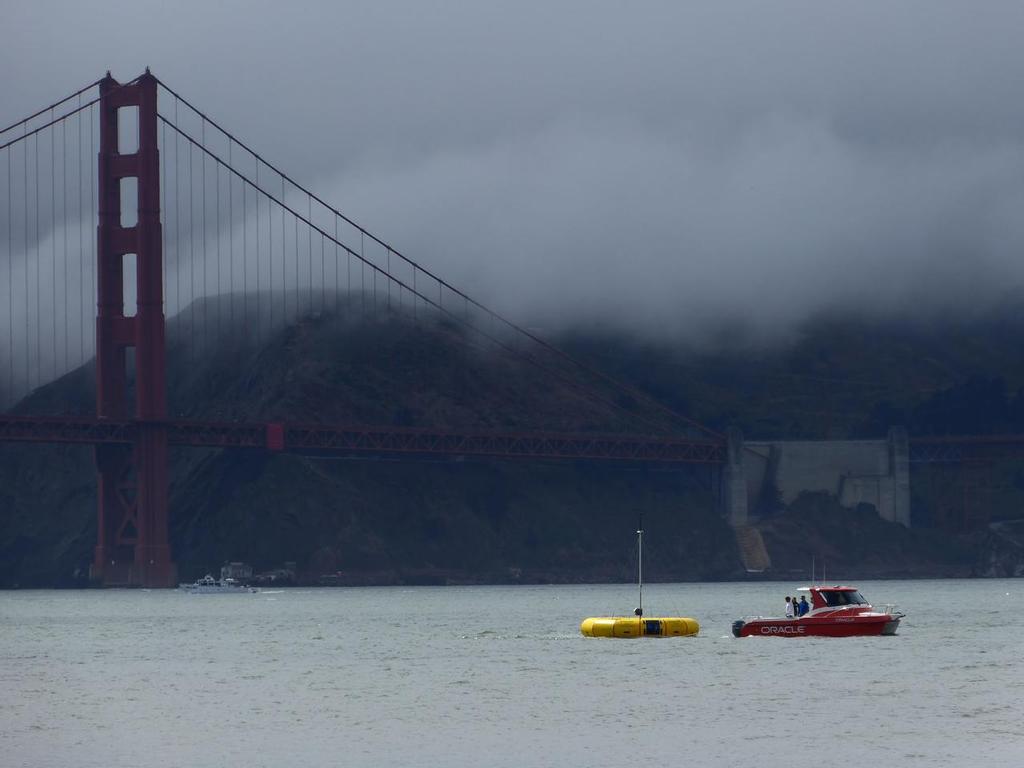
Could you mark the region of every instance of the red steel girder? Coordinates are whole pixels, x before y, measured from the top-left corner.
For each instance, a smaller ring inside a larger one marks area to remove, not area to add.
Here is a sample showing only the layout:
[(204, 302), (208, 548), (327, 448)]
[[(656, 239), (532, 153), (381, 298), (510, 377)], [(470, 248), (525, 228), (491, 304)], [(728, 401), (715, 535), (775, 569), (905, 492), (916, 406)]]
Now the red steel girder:
[(723, 463), (726, 457), (726, 443), (711, 440), (620, 435), (529, 433), (463, 433), (423, 429), (363, 427), (345, 425), (211, 422), (189, 421), (144, 422), (130, 420), (115, 421), (84, 418), (43, 418), (0, 416), (0, 441), (16, 441), (101, 444), (136, 442), (140, 429), (151, 426), (163, 426), (169, 445), (204, 447), (247, 448), (301, 452), (311, 451), (365, 455), (383, 454), (406, 455), (410, 454), (535, 459), (568, 459), (671, 463)]
[(414, 429), (333, 427), (329, 425), (284, 425), (285, 447), (289, 450), (319, 450), (360, 453), (455, 455), (506, 458), (572, 459), (684, 463), (722, 463), (725, 459), (725, 443), (707, 440), (642, 437), (626, 435), (467, 433)]
[(136, 424), (130, 421), (115, 421), (99, 420), (93, 417), (24, 417), (0, 415), (0, 441), (6, 441), (50, 443), (72, 443), (96, 445), (113, 444), (130, 444), (134, 442), (137, 431)]
[[(234, 422), (105, 420), (88, 417), (29, 417), (0, 415), (0, 441), (94, 444), (130, 444), (136, 441), (142, 423), (166, 427), (170, 445), (205, 447), (230, 447), (293, 451), (317, 451), (362, 454), (422, 454), (554, 459), (586, 459), (680, 463), (724, 463), (725, 443), (711, 440), (624, 435), (466, 432), (404, 428), (389, 428), (343, 425)], [(988, 436), (948, 436), (910, 439), (910, 461), (914, 463), (944, 463), (1024, 457), (1024, 435), (996, 435)]]
[(910, 462), (915, 463), (957, 463), (975, 461), (987, 461), (1004, 458), (1015, 458), (1024, 457), (1024, 435), (980, 435), (978, 436), (946, 436), (911, 438), (909, 442)]

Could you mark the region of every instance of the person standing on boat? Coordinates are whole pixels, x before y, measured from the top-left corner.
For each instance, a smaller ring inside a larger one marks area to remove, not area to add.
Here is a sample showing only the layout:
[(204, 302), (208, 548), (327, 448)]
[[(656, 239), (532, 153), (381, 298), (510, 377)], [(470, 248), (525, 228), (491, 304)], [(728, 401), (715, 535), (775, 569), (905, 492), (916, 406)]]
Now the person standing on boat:
[(790, 619), (794, 618), (795, 614), (794, 606), (794, 602), (790, 596), (786, 596), (785, 601), (786, 601), (785, 616)]
[(801, 596), (799, 606), (799, 616), (803, 616), (809, 612), (810, 608), (809, 604), (807, 601), (806, 596)]

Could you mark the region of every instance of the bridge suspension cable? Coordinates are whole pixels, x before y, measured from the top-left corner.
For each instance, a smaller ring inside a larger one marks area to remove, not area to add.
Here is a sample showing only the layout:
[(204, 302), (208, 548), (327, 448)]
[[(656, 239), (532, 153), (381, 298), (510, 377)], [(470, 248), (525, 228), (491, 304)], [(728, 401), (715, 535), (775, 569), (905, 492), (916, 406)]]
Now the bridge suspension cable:
[[(584, 387), (571, 377), (543, 363), (530, 354), (501, 339), (498, 335), (475, 325), (464, 316), (444, 306), (443, 301), (426, 294), (413, 283), (396, 277), (319, 226), (310, 218), (311, 213), (303, 214), (284, 200), (284, 192), (280, 195), (268, 191), (255, 179), (228, 165), (224, 159), (204, 146), (201, 139), (196, 139), (175, 125), (162, 114), (157, 114), (161, 123), (228, 172), (257, 194), (266, 198), (268, 205), (268, 248), (274, 248), (273, 218), (270, 204), (277, 206), (282, 212), (281, 237), (281, 254), (286, 252), (288, 234), (284, 214), (290, 214), (294, 225), (295, 245), (293, 252), (297, 258), (299, 247), (298, 226), (300, 222), (321, 237), (321, 249), (324, 242), (329, 242), (370, 270), (375, 287), (377, 276), (393, 284), (455, 322), (511, 354), (520, 357), (543, 372), (556, 378), (582, 397), (647, 422), (650, 426), (661, 429), (663, 425), (645, 414), (631, 411), (615, 401), (589, 388)], [(273, 263), (269, 263), (268, 273), (271, 277), (271, 293), (273, 293)], [(257, 271), (260, 272), (259, 238), (257, 238)], [(366, 301), (365, 283), (360, 291), (361, 299)], [(273, 313), (273, 295), (270, 296), (269, 309)], [(287, 286), (287, 276), (282, 273), (282, 283)], [(190, 265), (195, 263), (195, 254), (191, 252)], [(193, 300), (189, 305), (194, 312), (196, 306)], [(282, 270), (288, 266), (282, 258)], [(312, 248), (311, 233), (307, 240)], [(287, 301), (287, 290), (282, 297)], [(267, 323), (273, 324), (272, 315)], [(287, 315), (287, 305), (282, 311)], [(298, 272), (298, 257), (295, 268)]]
[[(720, 440), (721, 436), (642, 391), (591, 366), (488, 307), (395, 248), (283, 172), (159, 79), (160, 89), (174, 100), (173, 110), (159, 110), (164, 294), (166, 313), (189, 362), (237, 322), (236, 303), (244, 324), (254, 313), (257, 344), (264, 333), (301, 312), (327, 309), (329, 283), (334, 282), (333, 303), (337, 311), (344, 282), (345, 311), (409, 310), (417, 321), (424, 306), (561, 382), (576, 395), (660, 431), (694, 430)], [(88, 93), (102, 81), (95, 81), (0, 131), (0, 196), (0, 221), (6, 225), (7, 257), (0, 265), (8, 284), (6, 335), (0, 325), (0, 372), (6, 356), (7, 377), (0, 375), (0, 402), (8, 402), (88, 361), (93, 354), (92, 313), (96, 299), (95, 242), (89, 221), (95, 214), (96, 111), (99, 98)], [(125, 314), (134, 313), (134, 259), (125, 257)], [(122, 189), (125, 228), (132, 226), (134, 180), (126, 179)], [(130, 125), (122, 134), (122, 142), (134, 135)], [(137, 84), (137, 77), (114, 88)]]
[[(98, 149), (96, 127), (98, 96), (90, 94), (101, 81), (95, 81), (0, 130), (0, 280), (7, 281), (0, 310), (0, 407), (5, 407), (39, 386), (87, 363), (94, 354), (95, 277), (96, 159)], [(137, 78), (116, 87), (124, 88), (136, 82)]]
[[(208, 124), (227, 140), (228, 156), (232, 159), (235, 145), (255, 160), (256, 180), (244, 180), (293, 215), (295, 228), (301, 220), (321, 234), (322, 244), (328, 241), (343, 249), (363, 265), (372, 267), (373, 289), (376, 296), (376, 277), (381, 275), (387, 283), (387, 306), (391, 305), (391, 283), (397, 284), (400, 299), (403, 290), (409, 292), (413, 298), (413, 314), (417, 311), (418, 299), (478, 332), (482, 330), (466, 322), (467, 311), (461, 317), (444, 306), (445, 292), (468, 308), (483, 314), (492, 325), (502, 328), (554, 357), (656, 411), (688, 429), (693, 429), (716, 438), (722, 438), (721, 434), (681, 414), (644, 392), (596, 369), (484, 305), (450, 283), (406, 256), (393, 246), (360, 225), (320, 197), (299, 183), (219, 124), (179, 93), (158, 79), (161, 88), (175, 99), (175, 120), (172, 124), (164, 115), (161, 119), (189, 138), (205, 153), (209, 153), (221, 166), (237, 173), (232, 164), (208, 149), (205, 128)], [(200, 120), (200, 139), (196, 139), (177, 126), (177, 106), (183, 104)], [(269, 170), (280, 178), (281, 190), (279, 197), (270, 195), (261, 187), (258, 176), (261, 167)], [(338, 221), (353, 229), (360, 242), (359, 250), (346, 246), (338, 232)], [(295, 209), (284, 204), (288, 196), (286, 185), (306, 201), (306, 216), (301, 217)], [(664, 423), (654, 421), (610, 399), (601, 397), (603, 403), (664, 429)], [(397, 279), (392, 269), (392, 257), (412, 269), (410, 276), (404, 279)], [(417, 283), (419, 274), (437, 285), (437, 299), (421, 290)], [(323, 227), (314, 223), (313, 202), (333, 220)], [(380, 249), (378, 256), (383, 262), (382, 267), (365, 255), (366, 239)], [(298, 237), (296, 233), (295, 253), (296, 283), (298, 288)], [(502, 344), (504, 348), (525, 358), (530, 357), (519, 349)], [(310, 267), (312, 271), (313, 241), (309, 239)], [(481, 333), (494, 343), (493, 334)], [(309, 284), (312, 299), (312, 278)], [(530, 364), (538, 365), (534, 357)]]
[[(98, 86), (101, 80), (96, 80), (89, 84), (80, 88), (67, 96), (49, 105), (26, 117), (11, 124), (4, 128), (0, 129), (0, 136), (15, 129), (23, 126), (35, 119), (48, 113), (52, 113), (58, 107), (78, 97), (82, 94)], [(62, 115), (59, 119), (63, 119), (70, 115)], [(79, 99), (79, 109), (82, 106)]]
[(85, 363), (92, 355), (94, 340), (86, 330), (92, 328), (95, 308), (92, 273), (94, 258), (94, 197), (95, 151), (94, 108), (99, 98), (82, 100), (94, 83), (0, 131), (0, 197), (0, 254), (0, 277), (6, 281), (6, 312), (0, 311), (0, 366), (0, 404), (10, 403), (36, 387)]

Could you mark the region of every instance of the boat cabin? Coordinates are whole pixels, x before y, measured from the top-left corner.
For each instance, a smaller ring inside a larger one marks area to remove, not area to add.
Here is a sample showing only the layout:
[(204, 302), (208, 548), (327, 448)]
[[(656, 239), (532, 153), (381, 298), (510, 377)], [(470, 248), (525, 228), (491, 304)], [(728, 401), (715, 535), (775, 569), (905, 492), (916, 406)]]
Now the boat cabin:
[(822, 608), (839, 608), (860, 605), (869, 606), (868, 602), (855, 587), (838, 586), (817, 586), (798, 588), (799, 592), (809, 592), (811, 596), (811, 610)]

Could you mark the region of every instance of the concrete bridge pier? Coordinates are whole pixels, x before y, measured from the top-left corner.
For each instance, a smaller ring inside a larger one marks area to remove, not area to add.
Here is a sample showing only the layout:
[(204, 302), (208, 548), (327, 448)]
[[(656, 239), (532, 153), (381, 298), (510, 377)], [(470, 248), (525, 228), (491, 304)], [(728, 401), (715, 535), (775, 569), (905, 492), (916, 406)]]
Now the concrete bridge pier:
[(888, 440), (890, 467), (893, 489), (892, 508), (892, 521), (899, 523), (908, 528), (911, 526), (910, 503), (910, 473), (909, 436), (907, 430), (903, 427), (892, 427), (888, 434)]
[(909, 439), (905, 427), (892, 427), (885, 439), (865, 440), (798, 441), (745, 441), (739, 429), (732, 428), (727, 431), (727, 458), (722, 481), (722, 501), (726, 518), (736, 528), (750, 524), (750, 508), (769, 492), (788, 506), (804, 492), (826, 492), (833, 495), (843, 507), (851, 509), (865, 503), (873, 506), (882, 519), (910, 527), (910, 468)]
[(744, 445), (742, 431), (735, 427), (731, 427), (726, 431), (727, 445), (727, 461), (723, 473), (723, 486), (722, 493), (727, 521), (734, 527), (746, 525), (748, 521), (748, 493), (744, 457)]

